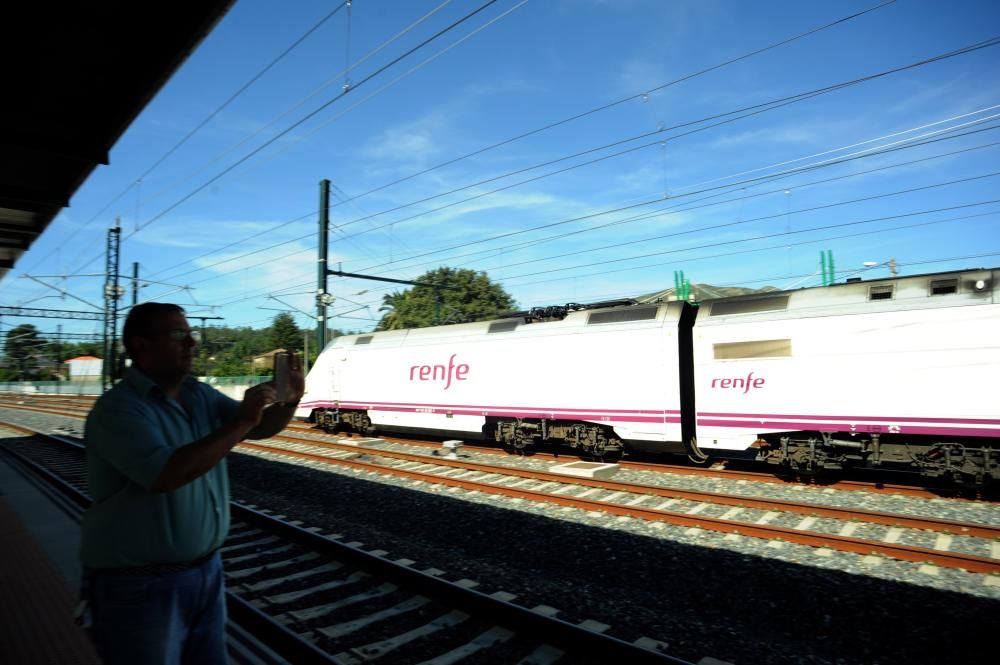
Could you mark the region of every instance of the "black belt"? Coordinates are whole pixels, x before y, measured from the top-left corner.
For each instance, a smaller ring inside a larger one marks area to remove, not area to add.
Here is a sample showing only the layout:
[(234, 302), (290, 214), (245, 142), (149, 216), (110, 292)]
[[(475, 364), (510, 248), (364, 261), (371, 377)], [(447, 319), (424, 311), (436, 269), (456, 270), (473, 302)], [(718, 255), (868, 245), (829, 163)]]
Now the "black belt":
[(186, 562), (153, 564), (136, 567), (129, 567), (105, 569), (100, 571), (111, 575), (128, 576), (156, 576), (170, 574), (180, 572), (198, 567), (207, 562), (214, 556), (217, 550), (213, 550), (202, 557)]

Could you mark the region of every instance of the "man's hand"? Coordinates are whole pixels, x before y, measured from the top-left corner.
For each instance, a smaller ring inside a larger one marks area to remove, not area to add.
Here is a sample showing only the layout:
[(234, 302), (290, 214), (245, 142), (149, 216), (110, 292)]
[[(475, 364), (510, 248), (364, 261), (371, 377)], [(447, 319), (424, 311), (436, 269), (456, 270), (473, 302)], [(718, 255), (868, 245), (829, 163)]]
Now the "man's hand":
[(247, 390), (241, 403), (237, 419), (241, 422), (252, 427), (259, 425), (265, 408), (276, 400), (276, 390), (271, 382), (251, 387)]

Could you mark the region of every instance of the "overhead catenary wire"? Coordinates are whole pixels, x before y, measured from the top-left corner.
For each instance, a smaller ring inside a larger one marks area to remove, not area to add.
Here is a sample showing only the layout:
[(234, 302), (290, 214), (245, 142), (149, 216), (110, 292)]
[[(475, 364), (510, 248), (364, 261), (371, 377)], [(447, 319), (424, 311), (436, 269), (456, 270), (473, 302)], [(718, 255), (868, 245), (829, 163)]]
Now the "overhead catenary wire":
[[(510, 265), (508, 263), (506, 267), (508, 267), (509, 269)], [(309, 251), (307, 250), (302, 250), (305, 251)]]
[[(894, 73), (896, 73), (934, 62), (944, 59), (967, 53), (1000, 43), (1000, 38), (992, 38), (958, 49), (954, 50), (899, 67), (845, 82), (795, 95), (737, 110), (719, 114), (673, 127), (668, 129), (687, 126), (730, 115), (751, 109), (756, 109), (769, 108), (778, 104), (791, 103), (836, 90), (842, 89), (851, 85), (872, 80)], [(395, 220), (390, 224), (395, 224), (410, 220), (449, 207), (459, 204), (453, 203), (431, 211), (427, 211), (401, 220)], [(343, 227), (372, 217), (371, 215), (340, 224), (337, 228), (342, 231)], [(531, 182), (539, 178), (533, 178), (523, 182), (513, 185), (509, 185), (493, 192), (502, 191), (526, 182)], [(648, 145), (658, 145), (660, 141), (656, 141)], [(361, 232), (348, 237), (355, 237), (365, 232)], [(479, 198), (486, 195), (478, 195), (473, 198)], [(702, 128), (694, 131), (701, 131), (706, 128)]]
[[(712, 66), (655, 87), (649, 90), (563, 120), (492, 146), (481, 149), (452, 161), (459, 161), (494, 148), (592, 114), (653, 92), (658, 91), (731, 64), (795, 41), (854, 19), (892, 4), (895, 0), (890, 0), (818, 27)], [(347, 92), (342, 92), (262, 145), (169, 208), (145, 223), (143, 228), (207, 187), (237, 166), (245, 161), (343, 96)], [(381, 68), (358, 84), (354, 85), (353, 90), (410, 53), (420, 48), (430, 40), (428, 40)], [(369, 191), (353, 197), (347, 201), (354, 201), (373, 192)], [(75, 270), (79, 271), (100, 257), (95, 257)], [(456, 22), (444, 30), (448, 30), (458, 24)], [(128, 240), (138, 230), (126, 236)], [(486, 5), (477, 9), (475, 13), (481, 11)], [(430, 38), (434, 39), (442, 32)]]
[[(972, 208), (1000, 203), (1000, 198), (940, 208), (920, 210), (847, 222), (773, 233), (743, 238), (729, 239), (723, 241), (601, 261), (601, 271), (592, 275), (643, 269), (651, 267), (662, 267), (662, 264), (633, 266), (610, 270), (607, 264), (618, 263), (712, 247), (746, 243), (766, 239), (792, 236), (819, 231), (858, 226), (943, 212)], [(911, 229), (948, 222), (979, 218), (1000, 214), (999, 210), (914, 223), (895, 227), (806, 240), (795, 243), (784, 242), (769, 248), (757, 248), (699, 257), (687, 257), (675, 260), (678, 264), (757, 252), (784, 249), (788, 247), (828, 242), (839, 239)], [(593, 267), (593, 262), (572, 266), (536, 271), (506, 277), (503, 282), (531, 277), (533, 283), (540, 283), (536, 278), (541, 275)], [(260, 292), (222, 303), (220, 307), (256, 299), (266, 294), (268, 289)], [(285, 287), (291, 289), (305, 288), (310, 282)], [(373, 294), (388, 291), (395, 287), (371, 290)], [(579, 275), (556, 279), (573, 279)]]
[(377, 192), (481, 154), (592, 115), (611, 109), (649, 94), (660, 91), (735, 63), (799, 40), (883, 8), (895, 2), (890, 0), (774, 43), (672, 80), (649, 89), (570, 116), (448, 160), (356, 195), (354, 199), (365, 197)]
[[(818, 231), (860, 225), (901, 218), (1000, 203), (1000, 198), (959, 205), (867, 219), (809, 228), (777, 232), (739, 239), (728, 239), (724, 241), (708, 243), (681, 248), (653, 252), (627, 257), (601, 260), (602, 266), (613, 263), (629, 261), (704, 248), (748, 242), (765, 239), (785, 237)], [(507, 279), (523, 278), (593, 266), (593, 262), (584, 264), (542, 270), (508, 277)], [(785, 244), (770, 249), (781, 249), (789, 246)]]
[[(415, 219), (422, 216), (436, 212), (479, 198), (523, 184), (536, 181), (540, 178), (536, 177), (510, 185), (488, 192), (475, 195), (477, 196), (472, 197), (427, 211), (422, 212), (416, 215), (392, 221), (392, 222), (350, 235), (343, 231), (344, 227), (358, 222), (367, 220), (390, 211), (384, 211), (372, 215), (368, 215), (345, 222), (331, 227), (337, 232), (343, 233), (345, 238), (355, 238), (358, 236), (373, 230), (378, 230), (390, 225), (392, 225)], [(453, 189), (447, 192), (430, 197), (427, 197), (418, 202), (424, 202), (436, 198), (467, 189), (476, 185), (485, 183), (508, 177), (512, 175), (543, 166), (549, 164), (558, 162), (569, 158), (561, 158), (557, 160), (552, 160), (543, 164), (530, 167), (526, 169), (522, 169), (472, 184)], [(971, 113), (966, 113), (954, 117), (923, 125), (923, 126), (892, 133), (887, 136), (894, 136), (919, 130), (923, 128), (932, 126), (955, 119), (966, 117), (973, 114)], [(854, 143), (847, 146), (836, 148), (819, 153), (816, 156), (827, 154), (862, 145), (876, 141), (881, 140), (886, 137), (876, 137), (878, 138), (871, 139), (861, 142)], [(731, 111), (721, 114), (719, 114), (680, 125), (674, 127), (681, 127), (702, 122), (706, 120), (721, 117), (735, 113), (746, 109), (741, 109), (736, 111)], [(270, 230), (277, 230), (277, 229), (292, 223), (306, 218), (315, 213), (311, 212), (286, 222), (281, 223), (276, 226), (270, 228)], [(756, 108), (778, 102), (800, 97), (801, 95), (812, 94), (810, 93), (800, 93), (800, 95), (796, 95), (791, 98), (787, 97), (779, 100), (773, 100), (762, 105), (757, 105), (745, 108)], [(166, 271), (183, 265), (190, 261), (186, 261), (175, 265), (167, 269), (159, 271), (153, 274), (161, 274)], [(659, 141), (656, 141), (639, 147), (641, 148), (658, 145)], [(995, 105), (972, 113), (979, 113), (987, 110), (991, 110), (997, 108)], [(551, 175), (564, 172), (564, 170), (560, 170), (540, 177), (549, 177)], [(787, 163), (791, 163), (805, 159), (810, 157), (806, 156), (807, 157), (798, 158), (794, 160), (791, 160)], [(201, 255), (192, 260), (206, 256), (216, 252), (212, 251)], [(411, 203), (404, 206), (398, 206), (391, 210), (397, 210), (414, 204)], [(953, 127), (945, 130), (938, 130), (938, 133), (951, 131), (955, 131)], [(759, 179), (749, 179), (751, 180), (742, 181), (742, 184), (753, 182)], [(587, 162), (587, 163), (570, 167), (571, 168), (578, 168), (592, 162)], [(227, 248), (239, 243), (239, 241), (231, 243), (224, 247)], [(728, 179), (735, 176), (725, 176), (720, 179)], [(264, 231), (252, 237), (256, 237), (269, 231)], [(474, 242), (484, 242), (489, 239), (482, 239)], [(772, 167), (760, 167), (757, 171)], [(982, 122), (986, 119), (981, 119), (973, 122)], [(611, 156), (606, 156), (599, 159), (606, 159)], [(586, 153), (577, 153), (575, 156)], [(645, 134), (641, 136), (647, 136), (650, 134)], [(678, 189), (675, 185), (675, 192)], [(303, 236), (299, 239), (307, 237), (308, 236)], [(437, 250), (433, 253), (435, 253), (442, 250)], [(631, 149), (625, 152), (633, 151)], [(219, 264), (211, 264), (213, 266)], [(814, 166), (809, 168), (816, 168)], [(654, 134), (658, 132), (653, 132)]]
[[(626, 205), (594, 212), (540, 225), (536, 225), (529, 228), (507, 232), (449, 247), (445, 250), (436, 250), (424, 253), (410, 258), (416, 258), (454, 249), (511, 237), (567, 224), (594, 219), (601, 216), (633, 210), (665, 201), (661, 196)], [(882, 198), (965, 181), (967, 179), (961, 179), (956, 181), (909, 189), (854, 199), (847, 201), (793, 211), (787, 211), (795, 214), (802, 212), (809, 212), (821, 209)], [(744, 220), (738, 223), (745, 223), (784, 216), (786, 211), (779, 214), (766, 217)], [(990, 177), (996, 174), (987, 174), (973, 178)], [(364, 270), (372, 270), (379, 266), (372, 266)], [(693, 192), (685, 195), (691, 195), (702, 192)], [(646, 214), (636, 218), (646, 218)], [(679, 198), (683, 195), (678, 195), (673, 198)]]
[[(737, 256), (744, 256), (750, 254), (784, 250), (789, 246), (796, 247), (821, 244), (843, 239), (874, 235), (896, 231), (908, 231), (916, 228), (955, 221), (1000, 214), (1000, 210), (979, 215), (965, 216), (906, 225), (883, 230), (873, 230), (800, 241), (791, 243), (785, 242), (770, 247), (746, 249), (692, 257), (675, 258), (669, 266), (683, 266), (702, 261), (708, 261)], [(578, 279), (582, 277), (601, 275), (653, 268), (664, 268), (662, 263), (604, 269), (599, 272), (580, 275), (565, 276), (542, 280), (533, 275), (531, 281), (533, 285)], [(964, 257), (958, 257), (949, 260), (959, 260)], [(992, 256), (997, 254), (986, 254), (982, 256)]]
[[(872, 174), (983, 149), (1000, 146), (1000, 141), (959, 150), (834, 177), (786, 186), (774, 189), (706, 203), (701, 202), (735, 191), (735, 187), (725, 186), (724, 191), (701, 198), (687, 204), (674, 205), (664, 209), (652, 211), (590, 227), (566, 232), (538, 239), (524, 241), (516, 245), (499, 248), (503, 251), (507, 251), (539, 245), (577, 235), (603, 230), (609, 227), (711, 207), (763, 197), (789, 190), (796, 191), (814, 186)], [(498, 248), (488, 248), (461, 255), (449, 257), (449, 261), (484, 254), (496, 252)], [(569, 252), (563, 251), (559, 253), (561, 257), (609, 248), (617, 245), (606, 245), (586, 250)], [(779, 180), (789, 176), (788, 172), (776, 175), (775, 180)], [(450, 249), (470, 246), (473, 241)], [(376, 269), (390, 263), (371, 267), (366, 270)], [(505, 269), (519, 264), (505, 264)], [(1000, 129), (999, 125), (986, 129)], [(417, 265), (429, 265), (429, 261)], [(875, 153), (871, 156), (881, 155), (885, 153)], [(646, 242), (645, 239), (632, 242)]]
[(62, 243), (41, 259), (32, 268), (36, 267), (46, 260), (61, 247), (66, 245), (80, 232), (94, 222), (133, 188), (141, 185), (142, 181), (150, 175), (182, 146), (192, 138), (222, 111), (238, 98), (258, 81), (279, 62), (300, 45), (311, 35), (345, 6), (346, 2), (341, 2), (337, 7), (328, 13), (294, 41), (269, 63), (231, 94), (229, 98), (215, 109), (156, 160), (139, 176), (131, 180), (130, 184), (81, 225), (76, 228)]
[(149, 197), (149, 201), (155, 200), (161, 196), (174, 189), (180, 184), (198, 175), (248, 143), (300, 108), (311, 99), (339, 81), (342, 77), (347, 78), (350, 73), (422, 24), (453, 1), (445, 0), (394, 35), (386, 40), (353, 63), (349, 63), (345, 69), (335, 74), (303, 97), (275, 116), (251, 133), (228, 148), (209, 159), (204, 165), (161, 189)]
[[(187, 194), (140, 225), (124, 237), (123, 241), (129, 239), (195, 196), (287, 134), (347, 95), (349, 91), (342, 91), (332, 98), (323, 103), (227, 167)], [(487, 0), (483, 4), (445, 27), (365, 77), (352, 86), (351, 90), (357, 89), (424, 47), (477, 15), (496, 2), (498, 0)], [(99, 259), (100, 254), (82, 264), (78, 270)]]
[[(646, 148), (658, 146), (664, 140), (672, 141), (685, 136), (715, 128), (728, 123), (859, 84), (959, 55), (1000, 44), (1000, 37), (968, 47), (875, 74), (742, 108), (710, 116), (645, 133), (640, 135), (532, 166), (450, 190), (446, 192), (387, 210), (368, 217), (358, 218), (342, 223), (340, 228), (383, 214), (462, 191), (469, 188), (515, 175), (668, 131), (717, 120), (717, 123), (672, 136), (659, 138), (655, 141), (581, 164), (531, 178), (484, 193), (391, 222), (396, 224), (414, 219), (499, 192), (611, 158)], [(719, 120), (734, 115), (738, 117)]]
[[(445, 248), (422, 253), (407, 258), (407, 260), (428, 256), (474, 245), (511, 237), (522, 234), (562, 225), (613, 213), (664, 202), (663, 197), (658, 197), (651, 199), (645, 200), (638, 203), (610, 210), (606, 210), (586, 215), (535, 226), (517, 231), (512, 231), (451, 246)], [(720, 189), (726, 190), (734, 187), (738, 187), (753, 183), (759, 183), (771, 178), (777, 179), (813, 170), (813, 165), (806, 165), (775, 174), (771, 176), (754, 178), (744, 181), (675, 195), (668, 200), (672, 201)], [(189, 274), (262, 253), (276, 247), (313, 237), (313, 232), (298, 237), (232, 257), (199, 267), (195, 270), (177, 274), (170, 277), (172, 279)], [(854, 155), (849, 158), (845, 157), (844, 160), (883, 155), (887, 152), (923, 145), (943, 139), (929, 139), (924, 142), (915, 144), (915, 146), (894, 146), (884, 151), (878, 151), (873, 149), (864, 155)], [(718, 203), (724, 203), (758, 197), (762, 193), (757, 193)], [(666, 214), (660, 210), (654, 213), (644, 213), (633, 219), (643, 219), (653, 215)], [(830, 179), (835, 180), (863, 175), (867, 172), (863, 172)], [(374, 270), (388, 264), (381, 264), (367, 267), (362, 271)], [(278, 260), (298, 254), (306, 250), (299, 250), (290, 255), (281, 256)], [(891, 168), (895, 165), (892, 165), (871, 170), (875, 172)], [(823, 164), (830, 167), (840, 162), (828, 161)], [(795, 187), (800, 188), (810, 185), (806, 183)], [(967, 134), (961, 134), (953, 138), (964, 136)], [(680, 212), (694, 208), (686, 208)], [(612, 223), (621, 223), (620, 220)], [(744, 220), (748, 222), (756, 220)], [(222, 276), (211, 278), (216, 279)], [(203, 280), (199, 283), (209, 280)]]

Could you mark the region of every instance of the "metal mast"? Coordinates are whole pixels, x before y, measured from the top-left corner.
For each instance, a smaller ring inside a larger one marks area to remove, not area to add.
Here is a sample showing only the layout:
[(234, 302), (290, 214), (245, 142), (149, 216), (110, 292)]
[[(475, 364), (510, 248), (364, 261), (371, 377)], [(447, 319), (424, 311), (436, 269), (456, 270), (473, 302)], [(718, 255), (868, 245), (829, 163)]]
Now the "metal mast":
[(325, 179), (320, 182), (320, 194), (318, 279), (316, 299), (317, 303), (317, 352), (321, 354), (326, 344), (326, 307), (330, 299), (327, 293), (327, 277), (329, 206), (330, 181)]
[(117, 350), (116, 345), (117, 303), (120, 293), (118, 283), (118, 276), (120, 241), (120, 231), (119, 220), (116, 219), (116, 226), (108, 230), (106, 260), (106, 279), (104, 291), (105, 304), (104, 321), (104, 359), (102, 377), (103, 390), (108, 390), (116, 377), (117, 371)]

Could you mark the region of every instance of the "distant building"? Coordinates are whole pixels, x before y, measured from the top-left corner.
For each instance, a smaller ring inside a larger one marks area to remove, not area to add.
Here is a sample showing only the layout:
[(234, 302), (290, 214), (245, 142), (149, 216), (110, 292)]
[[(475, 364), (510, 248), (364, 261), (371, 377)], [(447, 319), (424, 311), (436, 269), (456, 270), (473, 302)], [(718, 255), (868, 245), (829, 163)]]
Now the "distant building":
[(71, 381), (92, 381), (101, 380), (103, 369), (103, 360), (93, 356), (80, 356), (66, 361), (65, 362), (69, 369), (69, 377)]

